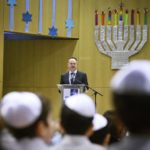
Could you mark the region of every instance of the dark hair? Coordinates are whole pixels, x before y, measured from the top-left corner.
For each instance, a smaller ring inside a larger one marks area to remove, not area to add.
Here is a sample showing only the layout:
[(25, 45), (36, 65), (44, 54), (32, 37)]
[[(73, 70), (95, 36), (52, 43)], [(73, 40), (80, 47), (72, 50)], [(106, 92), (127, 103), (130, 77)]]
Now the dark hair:
[(106, 111), (103, 115), (107, 120), (108, 121), (107, 128), (109, 134), (111, 135), (110, 138), (109, 144), (113, 144), (114, 143), (119, 142), (122, 137), (123, 130), (124, 131), (125, 131), (125, 127), (123, 126), (124, 128), (118, 129), (119, 124), (120, 125), (118, 121), (120, 120), (118, 117), (118, 116), (115, 110), (110, 110)]
[(103, 116), (107, 119), (107, 124), (104, 128), (94, 131), (91, 137), (90, 138), (91, 142), (98, 144), (103, 144), (104, 140), (106, 137), (106, 135), (110, 134), (110, 136), (111, 134), (110, 139), (108, 144), (110, 145), (111, 144), (119, 141), (119, 137), (118, 132), (117, 125), (115, 121), (117, 120), (115, 120), (116, 112), (113, 110), (109, 110), (105, 112), (104, 112)]
[(102, 145), (106, 136), (109, 132), (108, 131), (108, 127), (107, 126), (103, 128), (95, 131), (93, 133), (90, 137), (91, 138), (89, 138), (92, 143), (98, 144)]
[(37, 125), (39, 121), (42, 121), (46, 124), (44, 125), (48, 125), (47, 118), (49, 113), (51, 109), (50, 106), (50, 102), (46, 97), (39, 95), (37, 95), (41, 101), (42, 105), (42, 111), (40, 115), (35, 122), (31, 125), (27, 127), (23, 128), (15, 128), (7, 124), (6, 125), (11, 133), (19, 140), (20, 139), (26, 137), (32, 138), (36, 136), (36, 131)]
[(127, 127), (130, 132), (136, 134), (144, 133), (148, 131), (150, 131), (150, 118), (149, 120), (150, 112), (150, 95), (134, 94), (123, 94), (113, 93), (113, 101), (116, 108), (116, 110), (120, 116), (120, 117)]
[(74, 111), (73, 111), (66, 106), (64, 104), (61, 109), (61, 124), (67, 134), (77, 135), (81, 135), (85, 134), (87, 130), (91, 127), (92, 127), (92, 123), (93, 117), (86, 117), (82, 116)]

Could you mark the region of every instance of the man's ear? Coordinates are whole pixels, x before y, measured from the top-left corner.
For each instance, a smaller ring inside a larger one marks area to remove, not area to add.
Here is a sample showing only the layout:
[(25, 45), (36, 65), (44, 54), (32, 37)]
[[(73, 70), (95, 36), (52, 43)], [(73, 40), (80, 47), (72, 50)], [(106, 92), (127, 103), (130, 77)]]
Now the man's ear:
[(86, 131), (85, 135), (89, 137), (93, 134), (93, 126), (92, 126)]
[(39, 121), (37, 124), (36, 129), (36, 134), (41, 137), (42, 137), (46, 134), (43, 132), (45, 132), (44, 128), (45, 130), (45, 126), (43, 122), (44, 121)]

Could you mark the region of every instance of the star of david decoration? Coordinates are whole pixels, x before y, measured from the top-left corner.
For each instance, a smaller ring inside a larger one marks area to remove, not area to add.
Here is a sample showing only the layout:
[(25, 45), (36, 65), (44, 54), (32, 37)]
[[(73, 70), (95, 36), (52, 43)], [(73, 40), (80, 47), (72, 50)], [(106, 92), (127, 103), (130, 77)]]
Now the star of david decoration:
[(23, 21), (27, 23), (32, 21), (32, 13), (31, 15), (28, 11), (24, 13), (23, 14)]
[(49, 35), (52, 36), (57, 36), (57, 33), (58, 29), (53, 26), (50, 28), (49, 29)]
[(66, 28), (70, 29), (74, 27), (74, 23), (72, 19), (67, 19), (66, 22)]
[(11, 6), (12, 6), (16, 5), (16, 0), (7, 0), (7, 4)]

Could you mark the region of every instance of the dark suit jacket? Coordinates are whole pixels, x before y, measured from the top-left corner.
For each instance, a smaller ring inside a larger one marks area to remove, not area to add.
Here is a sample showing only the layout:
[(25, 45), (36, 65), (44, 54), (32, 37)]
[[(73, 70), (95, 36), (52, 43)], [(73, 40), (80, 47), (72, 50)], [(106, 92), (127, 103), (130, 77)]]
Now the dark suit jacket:
[[(85, 73), (78, 71), (77, 71), (74, 82), (72, 83), (75, 84), (84, 84), (88, 86), (87, 76), (86, 73)], [(69, 72), (66, 73), (61, 75), (60, 84), (69, 84)]]

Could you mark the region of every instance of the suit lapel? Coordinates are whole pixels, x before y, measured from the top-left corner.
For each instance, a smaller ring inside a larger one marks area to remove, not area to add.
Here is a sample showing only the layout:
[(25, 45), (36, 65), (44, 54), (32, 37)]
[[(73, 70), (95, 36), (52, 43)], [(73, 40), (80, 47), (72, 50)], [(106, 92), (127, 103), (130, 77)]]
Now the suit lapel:
[(67, 72), (66, 76), (67, 84), (69, 84), (69, 72)]
[(75, 78), (76, 79), (75, 82), (76, 84), (80, 84), (78, 83), (79, 77), (79, 72), (77, 71)]

